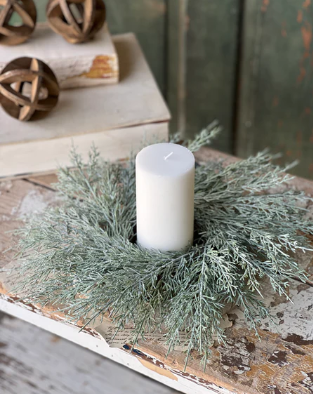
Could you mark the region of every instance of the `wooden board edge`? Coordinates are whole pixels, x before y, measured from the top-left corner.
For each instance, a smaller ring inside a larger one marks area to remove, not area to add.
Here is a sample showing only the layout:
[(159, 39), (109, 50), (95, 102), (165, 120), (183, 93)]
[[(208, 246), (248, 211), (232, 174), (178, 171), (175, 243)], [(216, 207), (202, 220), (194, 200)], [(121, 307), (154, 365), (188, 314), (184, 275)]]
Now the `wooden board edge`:
[[(54, 173), (60, 166), (70, 166), (69, 156), (71, 147), (75, 146), (78, 151), (87, 159), (89, 150), (94, 143), (105, 160), (118, 160), (126, 158), (133, 151), (137, 151), (145, 139), (152, 142), (156, 140), (168, 140), (168, 122), (164, 122), (149, 123), (98, 132), (45, 140), (32, 141), (19, 144), (8, 144), (0, 148), (1, 160), (3, 164), (0, 170), (0, 180), (23, 179), (35, 175), (46, 175)], [(13, 167), (20, 169), (25, 167), (25, 163), (27, 163), (29, 170), (24, 172), (11, 168)], [(36, 156), (32, 163), (29, 162), (30, 152), (34, 152), (32, 157)], [(42, 156), (42, 151), (46, 152), (45, 161)], [(39, 152), (39, 157), (35, 155), (35, 152)], [(8, 163), (5, 170), (4, 163)], [(19, 162), (15, 161), (18, 156)]]
[(80, 332), (80, 328), (50, 318), (42, 315), (32, 304), (18, 305), (8, 296), (0, 294), (0, 310), (12, 316), (16, 317), (79, 345), (107, 358), (168, 386), (186, 394), (236, 394), (236, 392), (231, 392), (208, 382), (209, 384), (199, 383), (196, 377), (174, 370), (167, 369), (161, 361), (150, 355), (135, 349), (132, 351), (126, 347), (124, 349), (112, 348), (100, 336), (87, 332)]

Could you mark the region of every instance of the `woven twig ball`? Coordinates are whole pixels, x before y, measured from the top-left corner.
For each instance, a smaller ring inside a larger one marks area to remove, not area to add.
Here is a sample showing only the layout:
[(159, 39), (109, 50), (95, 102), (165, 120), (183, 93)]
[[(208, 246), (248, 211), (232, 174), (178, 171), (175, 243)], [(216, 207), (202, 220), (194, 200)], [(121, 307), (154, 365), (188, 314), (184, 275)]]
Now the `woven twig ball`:
[[(34, 30), (35, 29), (36, 21), (37, 16), (36, 7), (33, 0), (0, 0), (0, 44), (7, 45), (15, 45), (20, 44), (27, 40)], [(21, 18), (22, 22), (20, 25), (15, 25), (11, 24), (11, 21), (15, 14), (17, 14)]]
[(106, 17), (106, 9), (103, 0), (49, 0), (46, 12), (48, 21), (52, 29), (57, 33), (61, 35), (69, 42), (75, 44), (85, 42), (93, 38), (97, 32), (101, 29), (104, 24)]
[(6, 65), (0, 75), (0, 96), (1, 104), (6, 113), (15, 118), (21, 121), (28, 121), (28, 120), (42, 117), (52, 110), (56, 105), (58, 101), (59, 91), (59, 87), (56, 76), (50, 68), (42, 61), (34, 58), (23, 57), (14, 60)]

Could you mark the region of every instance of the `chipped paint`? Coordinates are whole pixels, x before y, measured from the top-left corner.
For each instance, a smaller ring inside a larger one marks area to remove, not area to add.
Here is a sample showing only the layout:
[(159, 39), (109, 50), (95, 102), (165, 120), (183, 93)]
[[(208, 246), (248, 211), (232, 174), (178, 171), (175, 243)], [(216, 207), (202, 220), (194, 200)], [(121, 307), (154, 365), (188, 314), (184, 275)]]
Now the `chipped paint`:
[(307, 21), (304, 26), (301, 27), (302, 38), (304, 47), (306, 52), (309, 52), (312, 40), (312, 30), (311, 26)]
[(286, 22), (287, 21), (283, 21), (281, 27), (281, 33), (282, 37), (287, 37)]
[(46, 307), (41, 308), (41, 307), (36, 305), (29, 302), (23, 301), (21, 298), (8, 293), (0, 282), (0, 299), (18, 306), (29, 311), (37, 314), (44, 317), (47, 317), (53, 320), (58, 321), (71, 326), (75, 326), (82, 329), (81, 331), (94, 337), (100, 339), (102, 339), (101, 335), (97, 333), (94, 329), (87, 327), (83, 328), (84, 324), (80, 322), (71, 323), (68, 319), (64, 314), (60, 312), (56, 313), (51, 310), (50, 308)]
[(177, 382), (178, 378), (177, 375), (174, 374), (168, 370), (160, 367), (160, 366), (157, 365), (148, 361), (139, 358), (139, 360), (142, 364), (142, 365), (151, 370), (159, 374), (167, 377), (173, 380), (176, 380)]
[(276, 95), (273, 99), (272, 105), (273, 107), (277, 107), (279, 104), (279, 99)]
[(302, 131), (298, 130), (300, 131), (297, 131), (296, 140), (297, 144), (300, 145), (302, 144)]
[(273, 315), (277, 315), (277, 313), (284, 313), (284, 324), (280, 325), (277, 325), (268, 318), (262, 321), (261, 328), (269, 329), (280, 334), (284, 338), (288, 338), (291, 332), (295, 336), (299, 336), (306, 340), (313, 337), (313, 327), (312, 323), (313, 319), (313, 309), (308, 308), (312, 305), (313, 293), (313, 287), (309, 287), (305, 292), (298, 292), (297, 288), (290, 290), (290, 297), (293, 301), (273, 305), (271, 311)]
[(301, 26), (301, 32), (304, 49), (304, 53), (301, 59), (300, 58), (300, 63), (299, 67), (300, 71), (298, 76), (297, 79), (297, 83), (301, 83), (304, 79), (306, 75), (306, 70), (304, 66), (305, 59), (309, 58), (312, 39), (312, 28), (310, 23), (306, 22), (305, 23), (305, 24)]
[[(18, 208), (13, 208), (11, 212), (12, 215), (16, 213), (16, 209), (19, 217), (23, 217), (28, 215), (31, 213), (39, 213), (45, 210), (49, 204), (49, 201), (46, 201), (45, 197), (43, 195), (39, 190), (33, 189), (28, 192), (28, 193), (23, 199), (20, 204)], [(55, 192), (51, 197), (53, 196), (53, 199), (55, 199)]]
[[(205, 373), (200, 363), (201, 356), (197, 352), (193, 352), (186, 372), (183, 371), (185, 353), (181, 352), (173, 352), (166, 358), (166, 349), (158, 343), (148, 343), (140, 342), (138, 348), (132, 349), (131, 354), (139, 359), (136, 363), (147, 370), (147, 376), (152, 370), (160, 376), (161, 381), (163, 377), (169, 378), (172, 384), (196, 384), (203, 392), (218, 393), (228, 393), (305, 394), (310, 394), (313, 364), (313, 286), (296, 282), (291, 285), (289, 295), (293, 302), (288, 301), (285, 297), (273, 294), (270, 287), (265, 287), (266, 305), (270, 306), (272, 314), (277, 317), (278, 326), (265, 319), (258, 333), (259, 337), (251, 330), (247, 326), (244, 320), (242, 311), (234, 309), (228, 312), (229, 321), (233, 323), (227, 330), (226, 343), (212, 348), (212, 353)], [(12, 303), (39, 315), (66, 323), (65, 317), (60, 313), (54, 314), (52, 309), (39, 307), (30, 303), (23, 302), (19, 299), (7, 294)], [(309, 273), (313, 275), (312, 253), (299, 256), (298, 261)], [(313, 187), (311, 182), (298, 179), (294, 186), (311, 192)], [(102, 336), (91, 328), (86, 328), (87, 332), (91, 335), (102, 340)], [(126, 357), (125, 352), (130, 350), (130, 345), (122, 351), (109, 348), (112, 353), (118, 351)], [(83, 322), (79, 322), (77, 326), (82, 327)], [(7, 280), (4, 287), (9, 287)], [(19, 204), (15, 214), (19, 212)], [(7, 291), (3, 287), (2, 294)]]
[(297, 83), (301, 83), (304, 79), (306, 75), (306, 71), (304, 67), (302, 66), (300, 66), (300, 71), (299, 75), (297, 79)]
[(267, 12), (268, 7), (270, 3), (270, 0), (263, 0), (262, 3), (261, 11), (263, 12)]
[(148, 354), (136, 348), (134, 348), (129, 344), (125, 344), (122, 349), (129, 352), (129, 351), (146, 367), (164, 376), (170, 377), (166, 374), (171, 373), (170, 378), (178, 381), (178, 377), (182, 377), (208, 389), (210, 393), (225, 394), (233, 394), (240, 393), (236, 390), (234, 391), (230, 391), (226, 388), (219, 386), (214, 383), (200, 377), (168, 366), (164, 363), (155, 357)]
[(302, 3), (304, 4), (302, 5), (304, 9), (308, 9), (309, 5), (310, 7), (311, 1), (312, 0), (306, 0)]
[(240, 339), (242, 340), (236, 341), (232, 339), (227, 339), (224, 344), (217, 348), (220, 353), (220, 360), (224, 370), (230, 375), (234, 374), (239, 375), (250, 370), (250, 355), (255, 351), (255, 347), (254, 343), (250, 342), (245, 338)]
[(270, 358), (268, 360), (270, 363), (280, 365), (278, 366), (283, 366), (288, 364), (287, 358), (287, 352), (279, 350), (275, 350), (277, 351), (274, 351)]
[(2, 193), (6, 193), (10, 192), (11, 189), (13, 185), (12, 181), (3, 181), (1, 182), (0, 183), (0, 196)]
[(91, 66), (88, 71), (80, 74), (79, 77), (94, 79), (110, 79), (114, 78), (114, 79), (118, 78), (118, 64), (115, 54), (114, 56), (110, 55), (104, 56), (96, 56), (93, 61)]

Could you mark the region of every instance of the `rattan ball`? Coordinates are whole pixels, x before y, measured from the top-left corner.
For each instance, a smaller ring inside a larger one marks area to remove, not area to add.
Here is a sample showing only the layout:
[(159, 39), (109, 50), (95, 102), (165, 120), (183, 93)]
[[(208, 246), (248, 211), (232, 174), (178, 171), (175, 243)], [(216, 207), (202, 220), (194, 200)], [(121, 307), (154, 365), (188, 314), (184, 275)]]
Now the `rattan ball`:
[[(35, 29), (37, 14), (36, 7), (33, 0), (0, 0), (0, 44), (5, 45), (15, 45), (20, 44), (26, 41)], [(16, 14), (21, 18), (22, 22), (20, 25), (11, 24), (11, 21), (15, 14)]]
[(31, 119), (39, 119), (43, 117), (55, 107), (58, 101), (59, 91), (59, 85), (56, 77), (52, 70), (42, 61), (35, 58), (22, 57), (14, 60), (6, 65), (0, 75), (0, 98), (2, 107), (7, 114), (21, 121), (27, 121)]
[(73, 44), (85, 42), (91, 40), (102, 27), (104, 25), (106, 17), (106, 9), (102, 0), (49, 0), (46, 11), (47, 19), (51, 28), (57, 33), (63, 36), (64, 39)]

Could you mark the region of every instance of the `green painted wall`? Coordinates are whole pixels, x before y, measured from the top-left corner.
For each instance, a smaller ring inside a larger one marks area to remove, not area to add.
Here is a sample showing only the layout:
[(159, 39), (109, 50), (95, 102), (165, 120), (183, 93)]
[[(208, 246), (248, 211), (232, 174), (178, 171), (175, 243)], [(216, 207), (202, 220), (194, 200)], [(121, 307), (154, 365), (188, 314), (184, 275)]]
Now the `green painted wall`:
[(248, 0), (245, 7), (244, 32), (242, 43), (243, 51), (241, 74), (241, 94), (240, 99), (238, 131), (236, 143), (237, 147), (237, 152), (240, 156), (245, 157), (267, 147), (276, 152), (283, 152), (283, 157), (280, 162), (299, 160), (300, 164), (295, 168), (294, 173), (306, 177), (313, 178), (313, 57), (312, 36), (313, 6), (311, 0), (282, 0), (268, 1)]
[(216, 118), (222, 123), (224, 130), (214, 145), (215, 148), (228, 152), (232, 152), (233, 144), (232, 138), (234, 119), (234, 110), (233, 106), (236, 83), (236, 69), (238, 34), (238, 24), (240, 9), (240, 1), (234, 0), (199, 0), (195, 1), (189, 1), (187, 12), (188, 23), (186, 47), (186, 131), (188, 136), (192, 136)]
[[(199, 0), (195, 1), (179, 0), (106, 0), (108, 24), (111, 32), (115, 34), (132, 31), (136, 33), (154, 75), (161, 90), (168, 102), (173, 115), (172, 131), (180, 130), (184, 132), (186, 137), (191, 137), (217, 117), (224, 126), (225, 131), (214, 146), (230, 153), (232, 149), (233, 115), (233, 108), (232, 104), (234, 93), (237, 37), (239, 5), (240, 0)], [(48, 0), (36, 0), (38, 8), (40, 21), (45, 20), (45, 7)]]

